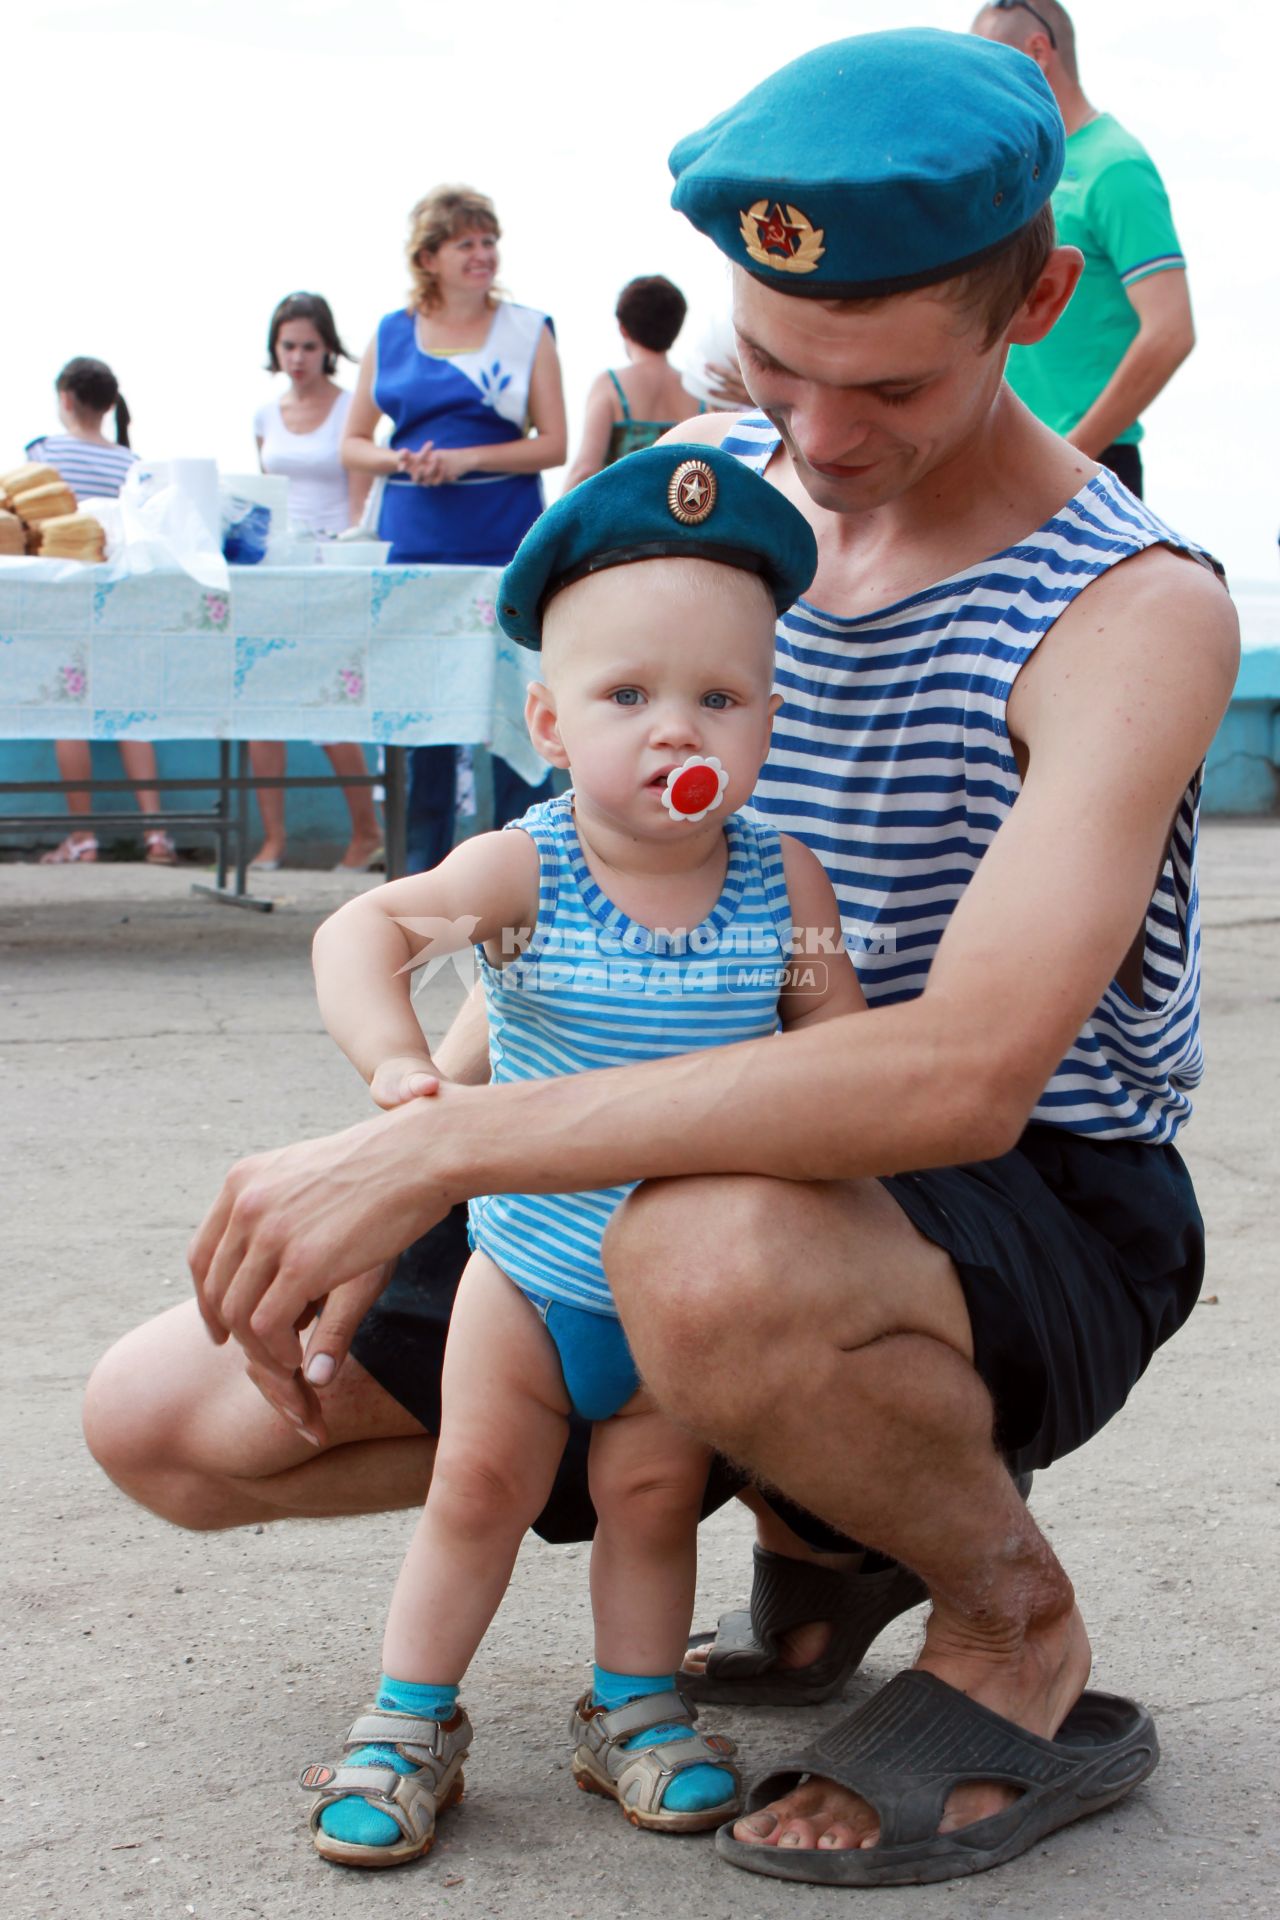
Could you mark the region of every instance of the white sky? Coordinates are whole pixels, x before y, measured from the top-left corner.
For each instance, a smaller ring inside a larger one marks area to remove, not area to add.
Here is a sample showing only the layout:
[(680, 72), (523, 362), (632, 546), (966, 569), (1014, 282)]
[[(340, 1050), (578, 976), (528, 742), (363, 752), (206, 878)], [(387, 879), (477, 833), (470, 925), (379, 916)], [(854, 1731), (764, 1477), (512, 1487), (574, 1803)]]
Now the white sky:
[[(4, 40), (5, 260), (0, 400), (0, 468), (18, 462), (24, 441), (53, 425), (52, 379), (67, 357), (88, 352), (113, 365), (134, 413), (134, 443), (149, 456), (213, 454), (230, 471), (253, 465), (252, 412), (273, 387), (262, 368), (266, 325), (277, 298), (298, 287), (325, 293), (352, 352), (361, 352), (379, 316), (403, 299), (406, 211), (422, 191), (444, 179), (467, 181), (494, 197), (504, 228), (502, 281), (514, 297), (556, 318), (575, 442), (587, 383), (621, 356), (611, 312), (618, 287), (637, 272), (667, 272), (691, 299), (690, 333), (727, 299), (727, 264), (669, 206), (668, 149), (782, 62), (841, 34), (898, 25), (968, 26), (968, 0), (650, 0), (628, 7), (602, 0), (150, 0), (43, 0), (38, 25), (10, 16)], [(1215, 8), (1200, 0), (1078, 0), (1074, 8), (1085, 89), (1147, 143), (1164, 174), (1189, 267), (1200, 345), (1147, 417), (1148, 499), (1174, 525), (1214, 548), (1237, 579), (1275, 577), (1277, 522), (1275, 64), (1280, 28), (1262, 0)]]

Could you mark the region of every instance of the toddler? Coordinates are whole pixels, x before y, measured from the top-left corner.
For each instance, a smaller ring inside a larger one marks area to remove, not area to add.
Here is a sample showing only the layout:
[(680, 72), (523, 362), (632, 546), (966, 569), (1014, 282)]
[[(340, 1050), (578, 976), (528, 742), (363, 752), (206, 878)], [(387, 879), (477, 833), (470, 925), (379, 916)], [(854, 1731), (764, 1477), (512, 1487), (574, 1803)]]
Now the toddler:
[[(810, 527), (779, 492), (714, 447), (662, 445), (630, 456), (561, 498), (530, 531), (502, 581), (498, 616), (510, 637), (542, 652), (542, 681), (529, 689), (526, 720), (541, 754), (573, 777), (572, 791), (533, 808), (512, 828), (463, 843), (435, 871), (385, 885), (348, 903), (319, 930), (314, 954), (324, 1022), (385, 1108), (440, 1086), (409, 998), (417, 922), (453, 926), (429, 956), (475, 942), (486, 996), (493, 1078), (548, 1077), (751, 1039), (863, 1008), (831, 885), (811, 851), (742, 815), (765, 757), (779, 695), (772, 693), (775, 617), (809, 585), (817, 558)], [(740, 1790), (729, 1741), (698, 1733), (675, 1679), (689, 1632), (707, 1451), (664, 1420), (640, 1384), (607, 1286), (600, 1244), (627, 1187), (584, 1193), (496, 1194), (471, 1202), (472, 1256), (460, 1284), (444, 1361), (442, 1422), (431, 1487), (392, 1598), (376, 1706), (352, 1725), (342, 1766), (307, 1768), (313, 1842), (326, 1859), (369, 1867), (396, 1864), (429, 1851), (437, 1814), (459, 1797), (472, 1731), (458, 1688), (507, 1586), (520, 1542), (551, 1489), (571, 1407), (593, 1423), (589, 1486), (598, 1517), (591, 1562), (596, 1671), (572, 1715), (573, 1773), (580, 1786), (614, 1799), (636, 1827), (673, 1832), (704, 1830), (734, 1816)]]

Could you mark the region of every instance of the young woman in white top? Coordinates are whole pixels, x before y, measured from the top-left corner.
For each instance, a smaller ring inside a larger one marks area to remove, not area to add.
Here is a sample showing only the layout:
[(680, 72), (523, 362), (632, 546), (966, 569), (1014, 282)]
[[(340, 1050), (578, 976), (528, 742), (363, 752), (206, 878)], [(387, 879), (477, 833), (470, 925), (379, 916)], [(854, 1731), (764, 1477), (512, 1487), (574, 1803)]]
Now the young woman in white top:
[[(28, 459), (56, 468), (78, 500), (116, 497), (137, 456), (129, 447), (129, 411), (112, 370), (101, 360), (80, 356), (68, 362), (58, 374), (55, 387), (61, 432), (39, 438), (27, 444)], [(98, 839), (91, 829), (75, 826), (57, 847), (41, 855), (41, 864), (93, 863), (98, 858)], [(54, 742), (59, 775), (65, 782), (91, 778), (91, 743), (83, 739)], [(119, 741), (118, 745), (127, 779), (153, 782), (157, 776), (155, 749), (149, 741)], [(155, 826), (144, 830), (145, 858), (149, 864), (173, 865), (178, 855), (168, 833)], [(67, 804), (72, 820), (91, 814), (92, 800), (88, 789), (67, 791)], [(160, 793), (148, 785), (135, 788), (136, 801), (144, 817), (160, 811)], [(115, 440), (109, 440), (102, 430), (107, 412), (114, 412)]]
[[(281, 300), (271, 318), (268, 341), (268, 371), (286, 373), (290, 389), (257, 409), (254, 426), (261, 470), (288, 478), (290, 526), (317, 534), (336, 534), (358, 521), (371, 482), (365, 474), (348, 474), (341, 462), (339, 449), (352, 396), (332, 379), (339, 357), (346, 357), (328, 302), (316, 293), (297, 292)], [(370, 787), (352, 785), (344, 789), (351, 817), (351, 839), (339, 867), (364, 871), (381, 853), (382, 839)], [(281, 866), (286, 847), (284, 789), (264, 787), (256, 792), (264, 830), (263, 844), (251, 864), (262, 870)], [(254, 741), (249, 748), (253, 772), (261, 778), (282, 777), (288, 760), (285, 743)], [(368, 773), (362, 746), (350, 741), (323, 747), (336, 774), (343, 779)]]

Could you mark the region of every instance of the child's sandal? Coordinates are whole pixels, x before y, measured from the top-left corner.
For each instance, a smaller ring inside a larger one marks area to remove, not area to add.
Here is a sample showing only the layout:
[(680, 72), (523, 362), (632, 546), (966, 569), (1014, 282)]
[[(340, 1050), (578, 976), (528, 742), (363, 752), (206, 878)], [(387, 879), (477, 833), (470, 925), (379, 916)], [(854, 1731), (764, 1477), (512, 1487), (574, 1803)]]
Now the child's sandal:
[[(392, 1710), (373, 1710), (357, 1719), (346, 1737), (344, 1752), (371, 1745), (392, 1746), (415, 1770), (401, 1775), (391, 1767), (310, 1765), (301, 1773), (299, 1785), (316, 1794), (308, 1813), (313, 1844), (323, 1857), (335, 1863), (374, 1868), (395, 1866), (425, 1856), (433, 1845), (437, 1815), (461, 1800), (464, 1790), (463, 1764), (469, 1751), (473, 1727), (461, 1707), (444, 1723)], [(342, 1841), (324, 1832), (319, 1819), (328, 1806), (353, 1796), (364, 1800), (394, 1819), (403, 1837), (390, 1845), (372, 1846)]]
[[(715, 1828), (738, 1813), (741, 1803), (741, 1777), (733, 1761), (735, 1744), (723, 1735), (700, 1735), (694, 1726), (695, 1712), (679, 1693), (669, 1692), (643, 1697), (613, 1711), (592, 1705), (589, 1691), (579, 1701), (571, 1714), (570, 1735), (574, 1748), (572, 1771), (578, 1788), (614, 1799), (633, 1826), (653, 1831), (687, 1833)], [(709, 1764), (732, 1775), (733, 1792), (717, 1806), (688, 1811), (664, 1810), (663, 1801), (671, 1780), (688, 1769)], [(650, 1729), (673, 1724), (687, 1725), (689, 1734), (637, 1750), (626, 1744)]]

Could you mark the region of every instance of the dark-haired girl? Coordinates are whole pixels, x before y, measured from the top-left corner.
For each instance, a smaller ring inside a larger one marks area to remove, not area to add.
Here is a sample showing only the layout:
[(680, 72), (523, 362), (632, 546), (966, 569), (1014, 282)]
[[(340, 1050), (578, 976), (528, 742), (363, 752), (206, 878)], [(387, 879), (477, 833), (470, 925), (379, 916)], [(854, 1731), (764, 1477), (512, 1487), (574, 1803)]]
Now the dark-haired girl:
[(629, 365), (601, 373), (589, 389), (581, 443), (566, 479), (565, 491), (626, 454), (650, 446), (677, 422), (704, 411), (703, 404), (683, 387), (680, 372), (670, 364), (667, 356), (684, 322), (687, 304), (681, 291), (663, 275), (646, 275), (628, 282), (618, 297), (614, 313)]
[[(253, 424), (262, 472), (289, 478), (289, 524), (300, 531), (336, 535), (358, 521), (371, 483), (367, 474), (347, 474), (339, 453), (352, 396), (333, 379), (339, 358), (348, 358), (327, 300), (317, 294), (297, 291), (280, 301), (272, 314), (268, 334), (268, 371), (289, 376), (289, 390), (258, 408)], [(351, 817), (351, 840), (339, 866), (357, 871), (366, 869), (381, 853), (382, 838), (370, 788), (353, 785), (344, 788)], [(286, 848), (284, 790), (264, 787), (256, 791), (265, 838), (252, 864), (260, 869), (279, 868)], [(259, 778), (283, 777), (288, 759), (284, 742), (254, 741), (249, 748), (252, 769)], [(355, 742), (328, 744), (324, 749), (338, 777), (350, 779), (368, 772), (362, 748)]]
[[(70, 360), (59, 373), (55, 384), (58, 417), (65, 431), (32, 440), (25, 450), (30, 460), (55, 467), (79, 501), (88, 498), (115, 498), (137, 456), (130, 447), (128, 431), (130, 414), (112, 370), (102, 361), (82, 356)], [(102, 428), (107, 413), (114, 413), (115, 440), (108, 439)]]
[[(113, 371), (101, 360), (81, 356), (68, 361), (55, 381), (58, 418), (64, 430), (28, 442), (27, 459), (54, 467), (78, 500), (116, 497), (138, 456), (130, 449), (128, 433), (130, 414)], [(93, 831), (74, 828), (59, 845), (41, 856), (42, 865), (95, 862), (99, 843)], [(88, 780), (91, 773), (91, 748), (86, 740), (60, 740), (54, 743), (59, 774), (64, 781)], [(126, 777), (136, 781), (155, 780), (157, 771), (154, 747), (147, 741), (120, 741), (119, 748)], [(174, 845), (168, 833), (154, 827), (144, 832), (145, 858), (150, 864), (171, 865), (177, 860)], [(68, 810), (73, 818), (91, 813), (91, 793), (84, 789), (67, 793)], [(135, 788), (139, 810), (145, 815), (159, 812), (159, 795), (153, 788)], [(107, 413), (114, 413), (115, 441), (102, 432)]]
[(333, 379), (339, 358), (350, 358), (340, 339), (329, 304), (321, 295), (303, 292), (285, 296), (272, 313), (268, 338), (268, 371), (288, 375), (288, 391), (264, 403), (255, 413), (254, 428), (262, 471), (290, 479), (289, 516), (293, 528), (323, 534), (338, 534), (359, 520), (371, 480), (364, 474), (347, 475), (339, 451), (352, 396)]

